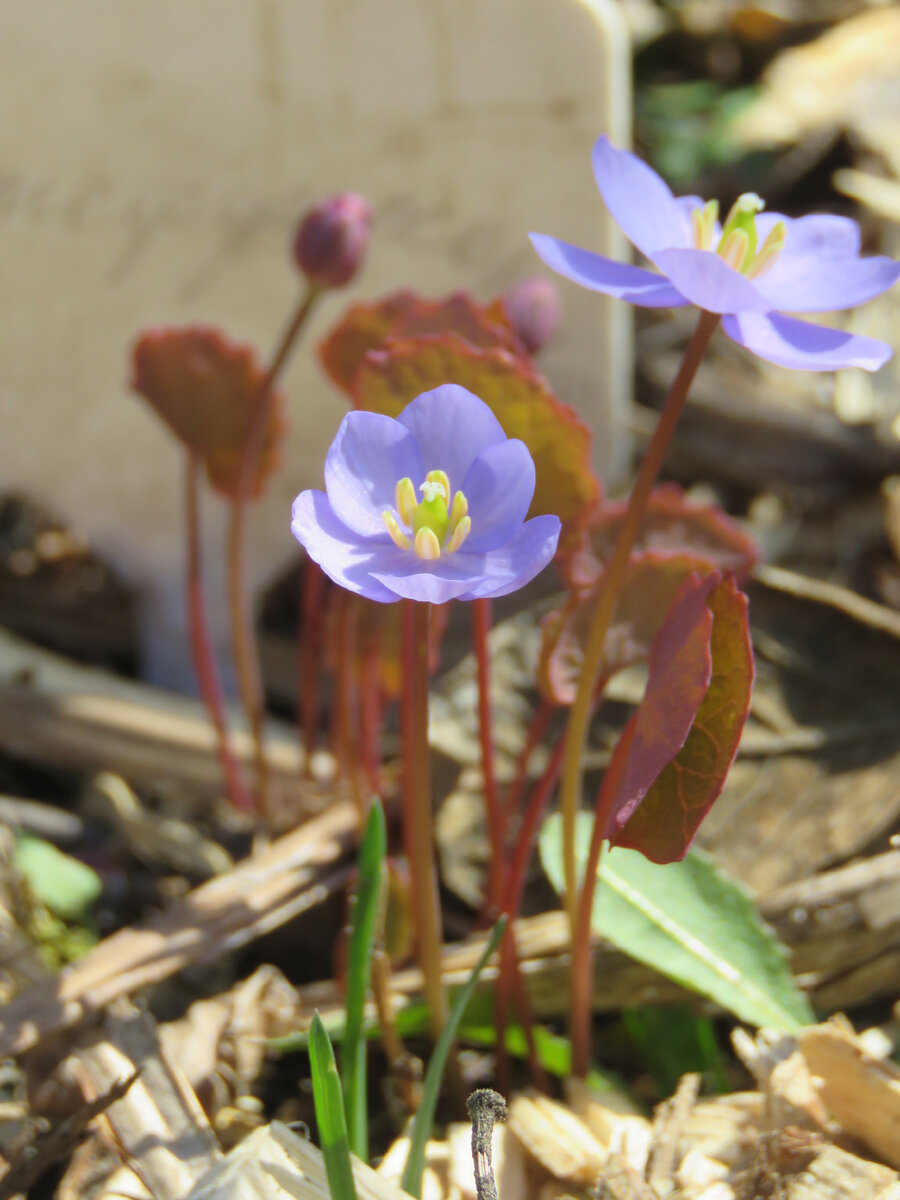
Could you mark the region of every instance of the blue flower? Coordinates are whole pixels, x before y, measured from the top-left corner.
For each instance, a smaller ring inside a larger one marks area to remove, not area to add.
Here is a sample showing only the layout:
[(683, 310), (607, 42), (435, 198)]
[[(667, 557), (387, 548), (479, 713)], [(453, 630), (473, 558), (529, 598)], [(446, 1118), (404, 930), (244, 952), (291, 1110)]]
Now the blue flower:
[(698, 196), (674, 197), (665, 182), (636, 156), (615, 148), (604, 136), (594, 146), (593, 163), (596, 182), (610, 213), (634, 246), (657, 268), (657, 272), (615, 261), (551, 237), (535, 234), (530, 237), (539, 256), (550, 268), (580, 285), (646, 307), (676, 307), (691, 304), (722, 316), (722, 328), (728, 337), (764, 359), (789, 368), (822, 371), (854, 366), (876, 371), (890, 357), (891, 349), (879, 341), (799, 320), (785, 313), (832, 311), (855, 306), (891, 288), (900, 276), (900, 264), (885, 257), (859, 258), (859, 227), (850, 219), (834, 215), (810, 215), (795, 219), (762, 211), (763, 202), (752, 193), (740, 197), (721, 225), (716, 200), (705, 204)]
[(346, 414), (325, 462), (325, 491), (302, 491), (293, 504), (292, 533), (331, 579), (353, 592), (383, 603), (406, 599), (435, 603), (500, 596), (518, 589), (537, 575), (553, 558), (560, 532), (560, 519), (547, 514), (525, 521), (535, 488), (535, 466), (524, 442), (508, 438), (488, 406), (463, 387), (447, 384), (418, 396), (395, 418), (358, 410)]

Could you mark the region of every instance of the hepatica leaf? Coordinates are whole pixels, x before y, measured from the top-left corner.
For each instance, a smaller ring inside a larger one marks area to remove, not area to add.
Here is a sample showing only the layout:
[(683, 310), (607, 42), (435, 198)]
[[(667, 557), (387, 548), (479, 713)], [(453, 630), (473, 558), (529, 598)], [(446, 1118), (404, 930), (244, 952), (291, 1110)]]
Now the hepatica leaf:
[(666, 863), (683, 858), (702, 821), (720, 793), (737, 749), (748, 711), (754, 672), (752, 649), (747, 619), (747, 600), (729, 575), (714, 585), (704, 600), (713, 618), (709, 647), (712, 663), (710, 682), (686, 739), (678, 754), (662, 771), (612, 841), (615, 845), (636, 849), (656, 863)]
[(367, 352), (382, 347), (387, 338), (453, 332), (475, 346), (515, 349), (514, 339), (502, 307), (498, 301), (486, 308), (464, 292), (457, 292), (437, 300), (428, 300), (411, 290), (400, 290), (371, 303), (358, 303), (349, 307), (340, 321), (318, 347), (320, 359), (332, 380), (348, 395), (352, 395), (355, 375)]
[[(597, 815), (602, 824), (604, 838), (614, 839), (637, 809), (663, 771), (684, 747), (707, 692), (713, 669), (710, 639), (713, 625), (713, 614), (707, 604), (709, 594), (721, 580), (717, 574), (704, 578), (692, 573), (679, 590), (651, 648), (648, 680), (643, 698), (632, 720), (627, 757), (608, 811)], [(671, 857), (680, 858), (688, 847), (686, 843), (682, 852)]]
[[(211, 485), (230, 496), (236, 491), (245, 442), (253, 410), (258, 403), (267, 375), (253, 347), (235, 342), (216, 329), (202, 326), (150, 330), (143, 334), (133, 348), (133, 389), (146, 398), (173, 433), (203, 460)], [(253, 495), (259, 495), (272, 471), (279, 465), (286, 425), (283, 393), (277, 389), (257, 470)]]
[[(637, 852), (615, 848), (609, 853), (599, 876), (592, 911), (592, 929), (632, 957), (721, 1005), (748, 1023), (791, 1032), (815, 1019), (806, 1001), (793, 984), (784, 949), (761, 920), (744, 888), (724, 874), (707, 854), (695, 849), (683, 861), (662, 866), (651, 862)], [(539, 838), (543, 867), (557, 891), (563, 888), (560, 817), (554, 815), (544, 824)], [(592, 815), (584, 812), (578, 817), (578, 847), (582, 870), (591, 834)]]
[[(698, 503), (686, 498), (682, 489), (676, 485), (664, 484), (652, 492), (632, 553), (653, 551), (659, 554), (688, 554), (705, 560), (711, 569), (732, 570), (740, 581), (745, 579), (759, 558), (755, 541), (736, 522), (715, 505)], [(603, 500), (592, 516), (590, 526), (577, 550), (562, 565), (572, 587), (592, 587), (601, 577), (604, 565), (613, 552), (627, 509), (627, 501), (609, 501)]]
[(417, 394), (445, 383), (456, 383), (475, 393), (491, 408), (509, 438), (520, 438), (530, 450), (536, 466), (536, 488), (529, 515), (554, 514), (561, 519), (565, 536), (581, 526), (599, 498), (599, 483), (590, 465), (591, 430), (572, 409), (558, 401), (530, 361), (501, 348), (478, 348), (454, 333), (393, 339), (382, 349), (368, 353), (354, 378), (354, 406), (395, 417)]
[[(707, 557), (686, 551), (675, 553), (647, 550), (631, 557), (605, 647), (604, 674), (611, 675), (647, 658), (652, 644), (679, 589), (692, 572), (707, 576), (713, 568)], [(538, 683), (544, 693), (557, 704), (572, 704), (584, 661), (584, 651), (592, 616), (603, 583), (602, 578), (590, 589), (572, 592), (560, 608), (548, 614), (542, 621), (542, 641), (538, 667)]]

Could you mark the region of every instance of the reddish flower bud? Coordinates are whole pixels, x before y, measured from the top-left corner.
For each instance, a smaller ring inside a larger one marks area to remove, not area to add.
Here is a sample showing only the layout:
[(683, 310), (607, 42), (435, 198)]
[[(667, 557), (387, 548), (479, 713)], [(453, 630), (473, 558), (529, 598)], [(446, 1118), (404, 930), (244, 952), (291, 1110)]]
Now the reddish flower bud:
[(511, 286), (502, 297), (503, 308), (513, 331), (525, 347), (529, 354), (536, 354), (555, 334), (562, 318), (562, 305), (559, 290), (554, 282), (545, 278), (536, 276), (527, 278)]
[(369, 204), (362, 196), (352, 193), (340, 193), (321, 203), (307, 213), (300, 223), (294, 242), (293, 251), (295, 260), (311, 284), (323, 288), (339, 288), (351, 281), (361, 266), (367, 250), (372, 220), (372, 211)]

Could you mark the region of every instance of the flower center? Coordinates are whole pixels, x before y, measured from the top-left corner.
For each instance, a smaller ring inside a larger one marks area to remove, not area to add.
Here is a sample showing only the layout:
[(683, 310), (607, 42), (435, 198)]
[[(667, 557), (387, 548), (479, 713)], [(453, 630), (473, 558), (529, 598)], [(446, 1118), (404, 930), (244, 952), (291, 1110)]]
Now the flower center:
[(725, 221), (718, 242), (714, 247), (715, 231), (719, 208), (718, 201), (713, 200), (691, 213), (693, 246), (698, 249), (713, 250), (734, 269), (752, 278), (757, 277), (770, 268), (780, 254), (785, 241), (786, 227), (784, 221), (778, 221), (759, 247), (755, 217), (764, 207), (764, 203), (756, 193), (745, 193), (736, 200)]
[(387, 508), (382, 515), (383, 521), (395, 544), (403, 550), (413, 548), (417, 556), (426, 560), (437, 560), (441, 555), (457, 551), (472, 530), (467, 501), (461, 490), (452, 495), (448, 476), (443, 470), (431, 470), (419, 487), (423, 499), (417, 501), (416, 490), (410, 478), (406, 477), (397, 482), (395, 490), (395, 513)]

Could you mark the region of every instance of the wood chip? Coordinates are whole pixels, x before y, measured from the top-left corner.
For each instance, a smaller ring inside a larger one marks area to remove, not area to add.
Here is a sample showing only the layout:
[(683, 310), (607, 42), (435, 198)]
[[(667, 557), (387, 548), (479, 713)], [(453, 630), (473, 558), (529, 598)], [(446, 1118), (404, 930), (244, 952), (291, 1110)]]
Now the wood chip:
[(516, 1096), (510, 1103), (506, 1126), (525, 1148), (550, 1174), (562, 1181), (592, 1186), (596, 1183), (608, 1153), (606, 1148), (591, 1132), (584, 1123), (565, 1106), (543, 1095)]
[(833, 1117), (847, 1132), (855, 1136), (892, 1167), (900, 1168), (900, 1069), (891, 1062), (870, 1058), (847, 1023), (835, 1018), (826, 1024), (803, 1030), (798, 1037), (799, 1044), (810, 1070), (815, 1077), (822, 1100)]

